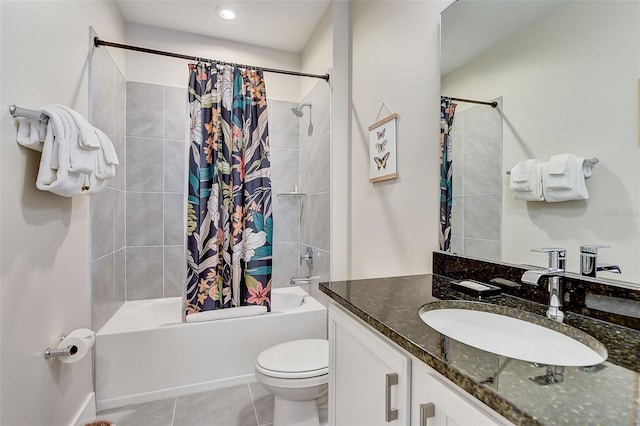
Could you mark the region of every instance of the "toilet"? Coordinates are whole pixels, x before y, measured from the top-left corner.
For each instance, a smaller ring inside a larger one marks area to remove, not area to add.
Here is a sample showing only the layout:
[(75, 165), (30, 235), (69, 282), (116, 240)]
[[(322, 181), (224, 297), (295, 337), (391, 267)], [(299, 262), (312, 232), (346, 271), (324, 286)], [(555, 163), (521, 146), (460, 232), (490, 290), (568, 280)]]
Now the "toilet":
[(273, 426), (319, 426), (318, 399), (326, 399), (328, 384), (328, 341), (323, 339), (305, 339), (282, 343), (271, 347), (261, 352), (257, 357), (255, 365), (255, 375), (258, 382), (275, 395)]

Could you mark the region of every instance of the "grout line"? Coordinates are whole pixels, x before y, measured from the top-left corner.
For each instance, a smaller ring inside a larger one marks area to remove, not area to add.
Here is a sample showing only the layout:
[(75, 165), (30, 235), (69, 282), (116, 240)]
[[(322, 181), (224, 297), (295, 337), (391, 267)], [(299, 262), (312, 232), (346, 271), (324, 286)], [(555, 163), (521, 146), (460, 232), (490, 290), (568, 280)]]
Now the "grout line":
[(165, 139), (162, 137), (157, 137), (139, 136), (135, 135), (125, 134), (125, 138), (133, 138), (147, 140), (152, 141), (150, 140), (158, 141), (162, 141)]
[(165, 155), (166, 135), (166, 117), (167, 113), (166, 108), (166, 99), (167, 95), (165, 86), (163, 84), (162, 89), (162, 101), (163, 105), (162, 122), (162, 130), (163, 138), (161, 150), (162, 150), (162, 191), (163, 195), (162, 200), (162, 241), (163, 245), (162, 254), (162, 284), (163, 298), (166, 297), (166, 292), (165, 285), (166, 287), (165, 266), (165, 246), (166, 238), (165, 234), (166, 222), (166, 207), (165, 209), (166, 201), (165, 177), (166, 169)]
[[(164, 194), (164, 191), (155, 191), (137, 190), (128, 190), (125, 192), (132, 194)], [(176, 194), (181, 194), (177, 192), (176, 192)]]
[(124, 122), (124, 132), (122, 141), (123, 145), (124, 159), (124, 173), (123, 177), (124, 193), (123, 197), (124, 209), (124, 216), (123, 220), (124, 226), (124, 262), (123, 266), (124, 272), (124, 293), (123, 297), (125, 303), (128, 299), (127, 295), (128, 293), (127, 264), (127, 211), (128, 207), (127, 202), (127, 174), (126, 172), (128, 168), (127, 163), (127, 153), (128, 149), (127, 136), (127, 95), (127, 81), (123, 74), (124, 84), (124, 114), (123, 118)]
[(171, 426), (173, 426), (175, 421), (175, 417), (177, 405), (177, 398), (179, 397), (175, 397), (174, 401), (173, 414), (172, 412)]
[(254, 415), (256, 419), (256, 424), (260, 426), (260, 422), (258, 418), (257, 411), (252, 391), (251, 390), (250, 384), (247, 384), (247, 386), (249, 390), (250, 397), (254, 413)]

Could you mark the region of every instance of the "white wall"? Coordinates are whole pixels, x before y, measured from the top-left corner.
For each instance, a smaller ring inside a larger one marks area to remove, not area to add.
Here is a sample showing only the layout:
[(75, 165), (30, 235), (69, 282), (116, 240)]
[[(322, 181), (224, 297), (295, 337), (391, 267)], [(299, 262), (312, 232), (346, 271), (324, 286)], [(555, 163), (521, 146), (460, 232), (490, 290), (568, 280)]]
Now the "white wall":
[[(543, 254), (530, 252), (531, 247), (558, 246), (567, 248), (567, 268), (572, 271), (579, 271), (579, 244), (609, 244), (613, 248), (601, 250), (599, 261), (620, 264), (623, 270), (622, 280), (640, 281), (639, 244), (640, 237), (638, 184), (640, 180), (638, 128), (638, 80), (640, 53), (638, 49), (640, 4), (636, 2), (574, 2), (518, 36), (496, 47), (464, 67), (449, 73), (443, 81), (443, 93), (449, 96), (483, 99), (503, 97), (504, 166), (506, 171), (519, 161), (528, 158), (538, 158), (545, 162), (552, 155), (572, 152), (579, 156), (599, 157), (600, 163), (587, 183), (590, 200), (558, 203), (527, 203), (513, 199), (505, 176), (503, 183), (503, 259), (508, 262), (544, 265), (546, 260)], [(601, 274), (614, 279), (618, 275)]]
[[(276, 68), (298, 71), (300, 64), (300, 58), (298, 54), (281, 50), (271, 49), (225, 40), (137, 24), (126, 23), (127, 44), (178, 53), (267, 68)], [(130, 51), (126, 51), (127, 80), (169, 86), (186, 87), (188, 83), (188, 60), (160, 56)], [(298, 77), (272, 73), (265, 73), (265, 78), (268, 98), (296, 102), (300, 99)]]
[[(62, 333), (90, 325), (89, 247), (88, 199), (84, 197), (69, 199), (38, 191), (34, 186), (40, 154), (20, 147), (15, 143), (16, 127), (8, 112), (8, 106), (13, 103), (23, 107), (34, 108), (54, 103), (66, 104), (86, 116), (88, 112), (88, 74), (89, 26), (93, 26), (100, 35), (118, 41), (124, 41), (124, 24), (115, 3), (107, 1), (80, 2), (76, 1), (15, 1), (3, 0), (0, 4), (1, 18), (0, 113), (0, 184), (2, 208), (0, 212), (1, 354), (1, 425), (70, 424), (92, 391), (91, 360), (89, 356), (75, 365), (63, 365), (57, 360), (43, 360), (42, 353), (47, 346), (56, 346)], [(120, 66), (124, 65), (124, 55), (115, 55)]]
[[(325, 12), (317, 26), (314, 30), (309, 40), (303, 49), (300, 55), (300, 71), (315, 74), (325, 74), (332, 66), (333, 59), (332, 55), (333, 49), (333, 7), (331, 4)], [(307, 95), (317, 82), (316, 78), (300, 78), (300, 99)]]
[[(380, 1), (353, 1), (350, 8), (352, 39), (352, 102), (351, 173), (351, 276), (355, 278), (406, 275), (431, 272), (431, 252), (438, 249), (439, 169), (439, 14), (449, 1), (392, 2)], [(397, 137), (399, 178), (374, 184), (369, 182), (368, 143), (368, 126), (375, 122), (383, 101), (399, 115)]]

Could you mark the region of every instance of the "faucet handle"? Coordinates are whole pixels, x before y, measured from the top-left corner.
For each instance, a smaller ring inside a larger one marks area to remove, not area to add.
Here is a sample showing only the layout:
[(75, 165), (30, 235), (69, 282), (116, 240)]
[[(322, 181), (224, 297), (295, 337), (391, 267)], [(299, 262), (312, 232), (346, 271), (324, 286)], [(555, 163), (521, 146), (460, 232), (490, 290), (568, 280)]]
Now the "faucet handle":
[(538, 248), (534, 249), (531, 249), (532, 252), (551, 253), (567, 254), (566, 253), (566, 249), (564, 248)]
[(601, 248), (609, 248), (612, 246), (606, 245), (581, 245), (580, 247), (580, 251), (581, 253), (590, 254), (597, 254), (598, 249)]
[(531, 251), (536, 252), (548, 253), (548, 265), (550, 269), (559, 270), (565, 270), (565, 265), (566, 249), (562, 248), (550, 248), (545, 248), (531, 249)]

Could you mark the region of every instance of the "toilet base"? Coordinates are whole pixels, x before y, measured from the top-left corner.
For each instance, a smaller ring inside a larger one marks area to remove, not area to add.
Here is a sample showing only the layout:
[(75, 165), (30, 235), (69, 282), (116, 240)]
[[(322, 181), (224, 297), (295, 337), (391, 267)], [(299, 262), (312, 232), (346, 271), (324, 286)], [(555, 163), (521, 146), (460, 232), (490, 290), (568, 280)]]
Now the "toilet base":
[(307, 401), (296, 401), (284, 399), (276, 395), (275, 398), (273, 420), (273, 426), (319, 426), (319, 417), (317, 401), (315, 399)]

